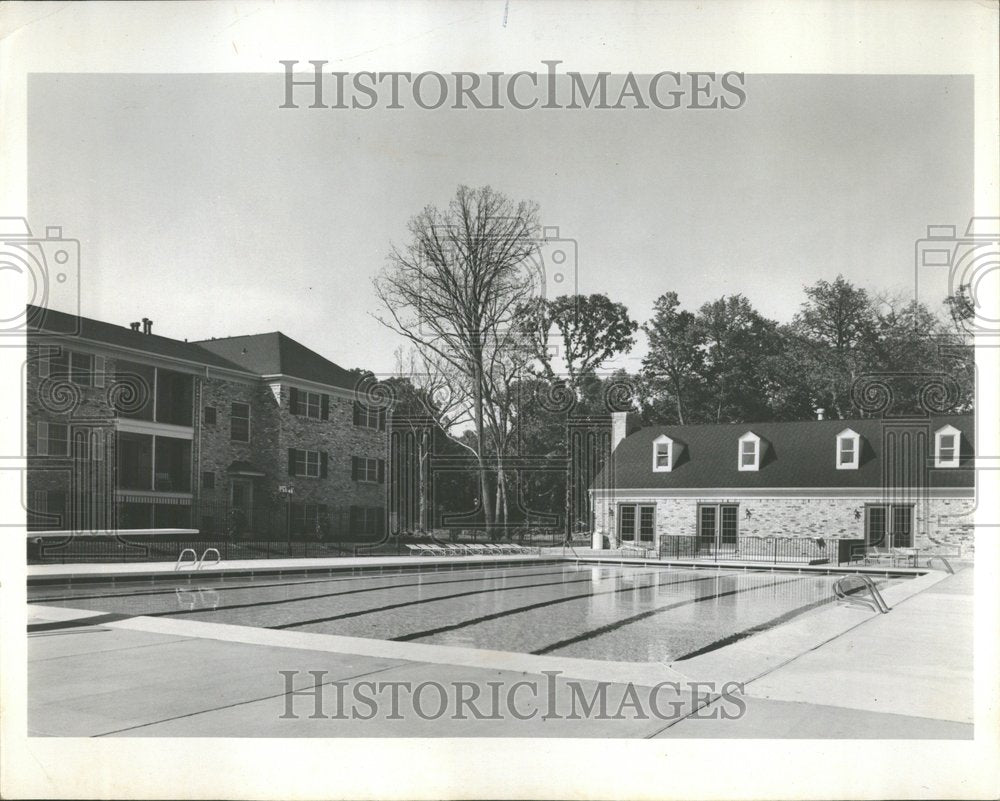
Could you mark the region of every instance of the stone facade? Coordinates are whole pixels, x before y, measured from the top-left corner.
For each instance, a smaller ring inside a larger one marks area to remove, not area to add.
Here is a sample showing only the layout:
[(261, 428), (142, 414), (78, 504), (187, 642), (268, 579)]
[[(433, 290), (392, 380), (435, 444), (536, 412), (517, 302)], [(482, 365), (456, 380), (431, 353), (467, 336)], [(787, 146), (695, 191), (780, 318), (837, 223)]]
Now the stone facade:
[[(720, 496), (711, 498), (650, 496), (646, 497), (597, 497), (594, 501), (595, 532), (613, 549), (621, 546), (617, 528), (618, 504), (655, 504), (654, 529), (657, 546), (663, 538), (674, 536), (695, 537), (697, 533), (698, 506), (702, 503), (738, 505), (737, 522), (739, 536), (809, 537), (829, 540), (852, 539), (863, 541), (865, 536), (865, 505), (879, 502), (877, 497), (797, 497), (751, 497), (744, 495)], [(973, 529), (974, 498), (929, 498), (914, 503), (914, 546), (926, 552), (969, 555), (974, 552)]]

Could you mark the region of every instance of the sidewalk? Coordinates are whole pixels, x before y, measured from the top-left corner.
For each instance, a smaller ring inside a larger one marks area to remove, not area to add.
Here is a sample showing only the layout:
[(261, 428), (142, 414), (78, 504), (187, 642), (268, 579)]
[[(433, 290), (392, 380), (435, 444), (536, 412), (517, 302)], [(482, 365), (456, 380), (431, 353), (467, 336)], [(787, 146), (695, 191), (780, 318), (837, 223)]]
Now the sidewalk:
[[(687, 718), (657, 734), (666, 737), (813, 737), (971, 739), (973, 735), (973, 569), (967, 568), (896, 605), (889, 614), (875, 616), (837, 638), (749, 681), (745, 687), (746, 712), (738, 721)], [(685, 663), (674, 664), (685, 673)]]

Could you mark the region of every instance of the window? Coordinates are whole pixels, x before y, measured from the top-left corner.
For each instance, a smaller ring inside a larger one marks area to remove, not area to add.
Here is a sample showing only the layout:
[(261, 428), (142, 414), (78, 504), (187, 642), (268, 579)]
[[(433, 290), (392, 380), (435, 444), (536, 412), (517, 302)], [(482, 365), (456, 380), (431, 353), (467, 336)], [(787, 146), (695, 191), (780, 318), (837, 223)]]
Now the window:
[(359, 535), (373, 537), (381, 535), (383, 531), (384, 510), (379, 507), (370, 507), (350, 506), (350, 535)]
[(652, 468), (654, 472), (668, 472), (672, 470), (673, 462), (673, 442), (667, 435), (662, 435), (653, 441), (653, 466)]
[(37, 426), (36, 449), (37, 454), (41, 456), (68, 456), (68, 428), (66, 424), (39, 422)]
[(384, 430), (385, 426), (385, 419), (384, 410), (377, 407), (367, 406), (355, 401), (354, 406), (354, 425), (380, 430)]
[(96, 357), (90, 354), (76, 352), (63, 349), (57, 353), (50, 351), (43, 355), (39, 368), (41, 377), (52, 376), (58, 378), (69, 379), (72, 383), (82, 386), (103, 386), (104, 357)]
[(193, 376), (157, 368), (156, 375), (156, 394), (155, 417), (157, 422), (187, 426), (192, 426), (193, 408)]
[(329, 413), (329, 397), (324, 394), (304, 391), (290, 386), (289, 390), (290, 410), (292, 414), (318, 419), (328, 419)]
[(66, 492), (56, 490), (35, 490), (32, 494), (33, 498), (32, 503), (27, 515), (28, 530), (65, 530), (69, 527), (66, 511)]
[(250, 442), (250, 404), (234, 402), (231, 405), (231, 428), (230, 435), (231, 441), (246, 442)]
[(327, 510), (324, 504), (314, 504), (292, 503), (290, 507), (290, 522), (292, 533), (301, 536), (319, 537), (328, 531)]
[(153, 474), (153, 436), (128, 432), (118, 432), (117, 440), (116, 486), (121, 489), (151, 490)]
[(857, 433), (850, 429), (846, 429), (837, 435), (837, 460), (836, 465), (837, 469), (857, 469), (859, 465), (860, 449), (860, 437)]
[(382, 459), (362, 457), (352, 457), (352, 480), (365, 482), (380, 483), (384, 483), (384, 467), (385, 463)]
[(120, 417), (150, 421), (154, 420), (156, 368), (147, 365), (117, 360), (115, 367), (115, 384), (118, 391), (113, 398), (114, 407)]
[(752, 432), (748, 432), (739, 439), (739, 455), (738, 468), (742, 471), (755, 471), (759, 469), (760, 462), (761, 440), (757, 435)]
[(217, 421), (217, 411), (215, 407), (211, 406), (205, 406), (203, 412), (203, 422), (207, 425), (215, 425)]
[(935, 432), (935, 467), (942, 468), (954, 468), (960, 466), (961, 432), (951, 425), (947, 425)]
[(325, 478), (327, 474), (327, 453), (300, 449), (288, 449), (288, 471), (290, 476), (299, 476), (319, 478)]
[(201, 485), (202, 489), (211, 490), (215, 488), (215, 479), (216, 477), (215, 472), (211, 471), (202, 471)]
[(156, 436), (154, 441), (155, 463), (154, 490), (158, 491), (171, 492), (189, 492), (191, 488), (191, 441), (172, 437)]
[(731, 551), (735, 549), (738, 541), (738, 504), (699, 504), (697, 521), (698, 529), (698, 546), (699, 552), (716, 553), (723, 551)]
[(655, 505), (619, 504), (619, 537), (622, 542), (641, 542), (650, 543), (654, 542), (655, 522)]

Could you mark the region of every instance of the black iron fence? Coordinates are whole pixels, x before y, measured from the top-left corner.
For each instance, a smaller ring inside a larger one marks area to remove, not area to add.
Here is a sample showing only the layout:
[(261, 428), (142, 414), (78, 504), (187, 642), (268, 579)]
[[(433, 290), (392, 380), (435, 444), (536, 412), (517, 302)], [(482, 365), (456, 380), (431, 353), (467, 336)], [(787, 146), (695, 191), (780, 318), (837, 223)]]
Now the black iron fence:
[(660, 559), (699, 559), (713, 561), (747, 561), (777, 563), (796, 563), (807, 564), (840, 563), (841, 550), (837, 540), (821, 538), (772, 536), (739, 536), (735, 542), (729, 543), (707, 540), (694, 536), (667, 536), (660, 539), (659, 555)]

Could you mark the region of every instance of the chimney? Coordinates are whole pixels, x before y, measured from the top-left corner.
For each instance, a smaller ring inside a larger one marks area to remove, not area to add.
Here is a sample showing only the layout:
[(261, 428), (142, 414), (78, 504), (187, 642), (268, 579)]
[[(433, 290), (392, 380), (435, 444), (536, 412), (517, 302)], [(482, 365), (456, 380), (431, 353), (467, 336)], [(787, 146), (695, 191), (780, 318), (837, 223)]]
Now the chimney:
[(625, 412), (612, 412), (611, 452), (614, 452), (620, 442), (637, 429), (634, 417), (631, 413)]
[(824, 420), (824, 416), (825, 410), (824, 408), (816, 408), (816, 417), (818, 421)]
[(143, 333), (148, 335), (152, 333), (151, 332), (153, 321), (146, 317), (142, 318), (143, 329)]
[(136, 321), (129, 324), (132, 331), (137, 332), (138, 332), (140, 327), (141, 323), (137, 321)]

